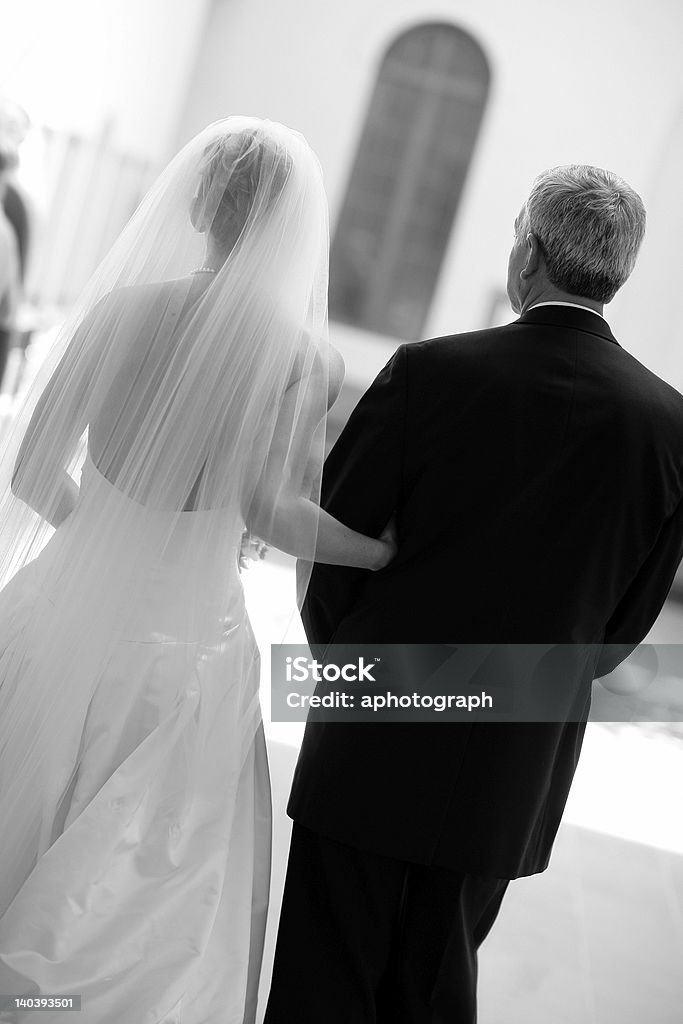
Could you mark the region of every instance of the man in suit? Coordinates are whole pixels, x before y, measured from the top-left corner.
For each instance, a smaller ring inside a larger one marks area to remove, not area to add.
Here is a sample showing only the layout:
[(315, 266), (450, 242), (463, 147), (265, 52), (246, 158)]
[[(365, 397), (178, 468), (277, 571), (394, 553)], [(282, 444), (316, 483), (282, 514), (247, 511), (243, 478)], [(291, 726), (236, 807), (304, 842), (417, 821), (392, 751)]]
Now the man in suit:
[[(642, 201), (624, 181), (598, 168), (568, 165), (541, 174), (517, 218), (508, 272), (508, 295), (519, 318), (507, 326), (400, 346), (359, 403), (325, 464), (323, 507), (354, 529), (377, 536), (394, 512), (400, 550), (388, 568), (374, 573), (317, 564), (312, 574), (303, 613), (309, 641), (316, 650), (333, 643), (582, 644), (599, 654), (591, 661), (584, 710), (588, 711), (591, 680), (611, 672), (645, 637), (663, 605), (683, 553), (683, 397), (621, 348), (602, 313), (633, 267), (646, 222)], [(581, 750), (584, 721), (531, 723), (308, 722), (287, 811), (295, 821), (266, 1024), (472, 1024), (476, 1019), (477, 950), (495, 920), (509, 880), (545, 870)]]

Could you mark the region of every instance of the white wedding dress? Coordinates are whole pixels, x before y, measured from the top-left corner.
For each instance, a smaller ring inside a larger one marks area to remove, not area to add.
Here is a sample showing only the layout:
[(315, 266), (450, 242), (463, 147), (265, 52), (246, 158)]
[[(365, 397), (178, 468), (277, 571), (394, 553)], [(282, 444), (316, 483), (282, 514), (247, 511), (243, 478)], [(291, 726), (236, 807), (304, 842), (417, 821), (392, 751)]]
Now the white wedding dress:
[[(269, 889), (271, 808), (266, 750), (258, 702), (259, 654), (246, 612), (238, 568), (241, 522), (229, 509), (180, 513), (163, 557), (134, 592), (103, 671), (91, 686), (75, 687), (89, 698), (69, 712), (70, 729), (58, 738), (63, 775), (49, 843), (35, 850), (34, 862), (8, 863), (0, 851), (3, 891), (12, 899), (0, 920), (0, 994), (81, 995), (81, 1011), (41, 1010), (39, 1021), (88, 1024), (249, 1024), (254, 1021)], [(163, 525), (164, 512), (136, 505), (107, 481), (87, 455), (77, 505), (37, 558), (20, 570), (0, 594), (0, 687), (22, 631), (48, 628), (51, 615), (60, 610), (59, 585), (44, 589), (47, 570), (60, 557), (68, 567), (78, 547), (98, 541), (89, 534), (103, 504), (119, 506), (126, 534), (108, 536), (108, 573), (98, 595), (105, 609), (117, 572), (130, 575), (135, 549)], [(229, 560), (211, 558), (212, 543), (204, 544), (200, 558), (188, 542), (199, 522), (219, 551), (232, 550)], [(35, 1011), (4, 1011), (0, 1021), (33, 1021)], [(201, 594), (194, 630), (186, 606), (187, 594)], [(26, 701), (19, 673), (15, 699)], [(72, 608), (76, 629), (84, 609)], [(12, 821), (1, 821), (0, 828), (11, 831)]]
[[(330, 349), (327, 340), (328, 219), (322, 169), (302, 135), (273, 121), (237, 116), (213, 123), (188, 142), (162, 171), (75, 303), (0, 443), (0, 742), (0, 995), (81, 998), (81, 1009), (0, 1010), (0, 1021), (93, 1024), (254, 1024), (269, 891), (271, 827), (270, 789), (259, 699), (259, 654), (247, 615), (238, 564), (243, 526), (274, 543), (291, 532), (279, 513), (293, 493), (319, 504), (329, 392)], [(317, 517), (297, 523), (296, 555), (310, 565), (317, 546)]]

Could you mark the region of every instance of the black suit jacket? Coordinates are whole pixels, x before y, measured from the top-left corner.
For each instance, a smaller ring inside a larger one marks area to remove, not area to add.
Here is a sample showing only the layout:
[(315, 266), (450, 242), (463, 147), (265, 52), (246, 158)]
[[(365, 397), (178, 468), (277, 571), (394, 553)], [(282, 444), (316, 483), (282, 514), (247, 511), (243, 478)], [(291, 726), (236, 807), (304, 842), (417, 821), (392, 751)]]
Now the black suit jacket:
[[(387, 569), (375, 573), (318, 564), (314, 568), (302, 614), (308, 637), (316, 653), (329, 643), (497, 643), (608, 644), (589, 676), (607, 675), (646, 636), (666, 597), (683, 552), (683, 397), (621, 348), (600, 316), (573, 307), (541, 306), (508, 326), (401, 346), (356, 407), (324, 467), (323, 504), (330, 513), (357, 530), (376, 536), (396, 509), (400, 552)], [(585, 724), (307, 723), (287, 813), (303, 825), (357, 847), (416, 862), (508, 878), (542, 871), (547, 865), (580, 752)]]

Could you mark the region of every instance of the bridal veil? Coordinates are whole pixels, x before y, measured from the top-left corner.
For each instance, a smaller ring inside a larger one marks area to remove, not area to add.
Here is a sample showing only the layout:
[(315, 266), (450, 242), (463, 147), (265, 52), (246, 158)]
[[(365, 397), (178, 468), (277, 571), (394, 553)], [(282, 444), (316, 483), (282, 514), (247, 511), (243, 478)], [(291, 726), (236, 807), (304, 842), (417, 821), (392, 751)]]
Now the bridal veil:
[[(78, 773), (84, 722), (113, 651), (130, 637), (147, 636), (185, 651), (190, 681), (226, 636), (225, 589), (235, 585), (241, 532), (255, 523), (264, 536), (276, 511), (279, 488), (295, 488), (317, 501), (324, 450), (324, 416), (327, 406), (327, 209), (319, 163), (301, 135), (274, 122), (232, 116), (209, 127), (183, 148), (159, 177), (88, 284), (54, 344), (3, 444), (0, 459), (0, 662), (0, 817), (3, 839), (0, 917), (25, 877), (64, 826), (65, 801)], [(174, 808), (194, 800), (203, 738), (196, 735), (191, 746), (177, 746)], [(234, 700), (241, 714), (223, 744), (245, 752), (260, 722), (257, 694), (246, 690)], [(170, 581), (177, 591), (171, 602), (161, 596), (158, 616), (153, 596)], [(27, 587), (36, 566), (41, 566), (38, 590)], [(235, 675), (224, 680), (226, 692), (242, 685)], [(80, 479), (87, 484), (66, 517)], [(317, 538), (310, 536), (304, 556), (312, 558)]]

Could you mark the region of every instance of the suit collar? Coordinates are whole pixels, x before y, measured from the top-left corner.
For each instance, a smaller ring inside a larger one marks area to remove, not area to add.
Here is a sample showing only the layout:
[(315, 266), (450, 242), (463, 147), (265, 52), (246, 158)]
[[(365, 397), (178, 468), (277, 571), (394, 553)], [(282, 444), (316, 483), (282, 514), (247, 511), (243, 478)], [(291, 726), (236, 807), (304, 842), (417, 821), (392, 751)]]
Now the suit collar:
[(574, 306), (556, 305), (542, 305), (527, 311), (520, 316), (516, 323), (521, 324), (532, 324), (566, 328), (591, 334), (606, 340), (618, 346), (619, 344), (614, 337), (606, 321), (600, 316), (591, 311), (578, 308)]

